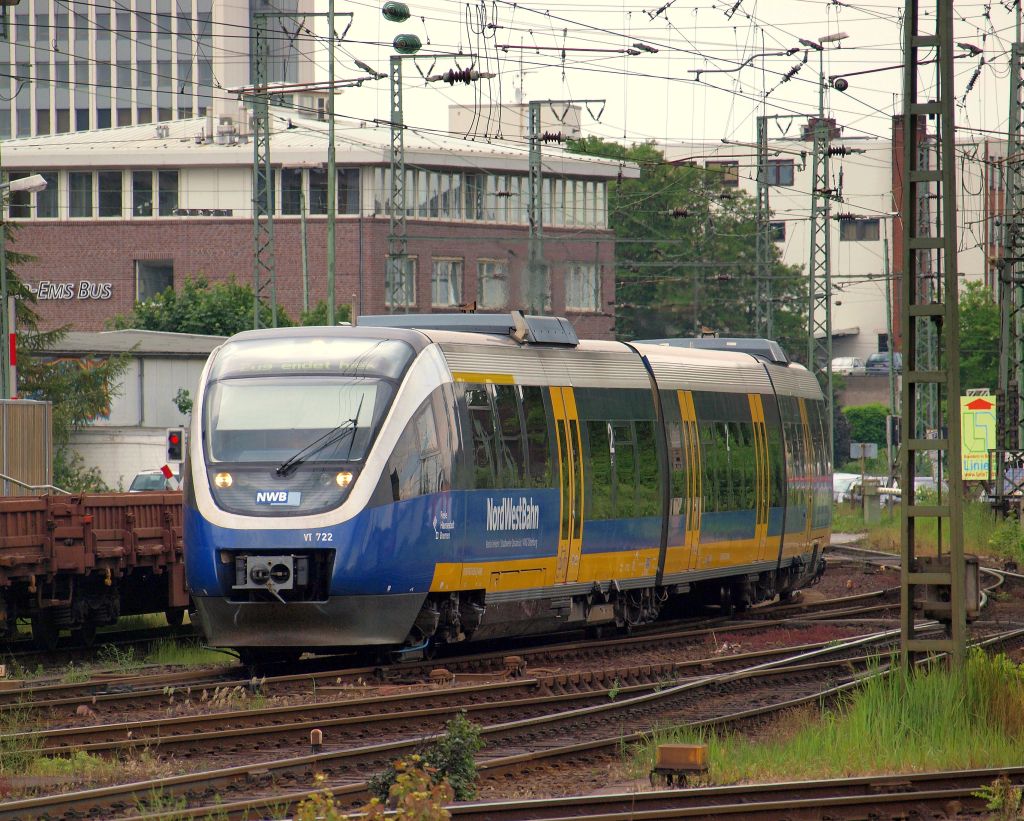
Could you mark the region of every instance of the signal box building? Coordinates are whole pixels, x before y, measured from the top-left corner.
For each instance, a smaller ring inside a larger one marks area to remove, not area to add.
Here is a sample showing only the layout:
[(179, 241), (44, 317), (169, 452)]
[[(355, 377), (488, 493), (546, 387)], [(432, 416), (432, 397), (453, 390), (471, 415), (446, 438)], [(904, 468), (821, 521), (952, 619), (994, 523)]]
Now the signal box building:
[[(11, 196), (8, 216), (16, 225), (13, 248), (33, 258), (19, 266), (18, 273), (34, 289), (45, 327), (71, 324), (76, 331), (101, 330), (113, 316), (130, 312), (135, 304), (195, 276), (253, 284), (253, 146), (245, 117), (216, 123), (212, 116), (92, 131), (17, 138), (3, 144), (3, 165), (10, 178), (40, 172), (49, 182), (44, 192)], [(404, 311), (504, 311), (523, 306), (522, 281), (528, 256), (527, 151), (522, 141), (493, 144), (440, 137), (406, 135), (408, 257), (399, 287), (385, 289), (390, 207), (389, 132), (387, 128), (337, 128), (336, 302), (350, 304), (355, 315)], [(614, 330), (614, 237), (607, 227), (608, 188), (619, 178), (639, 176), (635, 167), (543, 147), (543, 253), (550, 270), (550, 311), (571, 318), (580, 337), (609, 338)], [(272, 109), (271, 157), (274, 192), (274, 281), (259, 282), (264, 298), (276, 290), (277, 302), (293, 318), (326, 297), (327, 124), (319, 119), (300, 119), (292, 110)]]

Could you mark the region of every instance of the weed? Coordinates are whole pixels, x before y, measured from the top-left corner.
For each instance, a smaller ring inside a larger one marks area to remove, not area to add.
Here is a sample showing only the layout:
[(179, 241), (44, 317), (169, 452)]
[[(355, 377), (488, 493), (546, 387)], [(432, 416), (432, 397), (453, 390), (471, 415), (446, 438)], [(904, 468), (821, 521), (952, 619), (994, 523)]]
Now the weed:
[[(444, 735), (417, 751), (416, 760), (422, 762), (419, 766), (428, 770), (434, 783), (448, 782), (456, 799), (461, 801), (470, 800), (476, 796), (475, 780), (477, 772), (474, 756), (483, 745), (479, 726), (469, 721), (464, 712), (460, 712), (446, 724), (446, 731)], [(370, 792), (382, 801), (388, 797), (402, 770), (400, 766), (403, 761), (390, 766), (382, 773), (371, 778), (369, 784)]]
[[(362, 821), (382, 821), (386, 818), (404, 821), (445, 821), (452, 816), (445, 806), (455, 798), (456, 794), (446, 780), (442, 777), (418, 755), (412, 755), (408, 761), (400, 761), (395, 764), (396, 776), (384, 800), (376, 796), (354, 815), (344, 814), (329, 790), (315, 793), (300, 803), (294, 816), (295, 821), (347, 821), (358, 818)], [(322, 776), (316, 779), (320, 784)]]
[(212, 708), (217, 708), (225, 710), (237, 710), (262, 709), (267, 705), (268, 701), (266, 696), (255, 687), (246, 688), (240, 685), (233, 687), (215, 687), (212, 695), (205, 689), (200, 693), (199, 702), (208, 704)]
[(184, 666), (229, 665), (237, 662), (234, 657), (221, 651), (204, 647), (193, 639), (178, 640), (174, 639), (163, 639), (154, 644), (145, 659), (145, 663), (172, 666)]
[(40, 757), (33, 761), (29, 769), (32, 775), (49, 776), (74, 776), (82, 778), (90, 778), (110, 776), (120, 773), (122, 769), (120, 763), (79, 750), (66, 756)]
[(61, 682), (67, 684), (82, 683), (90, 680), (90, 673), (81, 667), (75, 667), (74, 662), (69, 662), (64, 672), (61, 677)]
[(160, 790), (152, 789), (145, 798), (139, 799), (136, 803), (136, 810), (139, 815), (154, 815), (162, 821), (177, 821), (185, 816), (181, 812), (187, 808), (187, 800), (182, 796), (175, 796)]
[(608, 693), (609, 700), (615, 700), (621, 692), (621, 686), (617, 677), (613, 682), (613, 684)]
[(104, 644), (98, 649), (97, 658), (100, 663), (114, 668), (120, 672), (134, 672), (142, 666), (142, 662), (137, 657), (135, 648), (130, 646), (123, 648), (113, 644)]
[(28, 771), (39, 756), (40, 743), (37, 736), (25, 731), (30, 727), (32, 718), (29, 712), (15, 708), (0, 714), (0, 774), (22, 774)]
[(1012, 784), (1006, 776), (1002, 775), (990, 785), (983, 786), (973, 795), (986, 801), (986, 808), (993, 813), (992, 817), (1001, 821), (1015, 821), (1021, 817), (1020, 813), (1022, 801), (1022, 789)]

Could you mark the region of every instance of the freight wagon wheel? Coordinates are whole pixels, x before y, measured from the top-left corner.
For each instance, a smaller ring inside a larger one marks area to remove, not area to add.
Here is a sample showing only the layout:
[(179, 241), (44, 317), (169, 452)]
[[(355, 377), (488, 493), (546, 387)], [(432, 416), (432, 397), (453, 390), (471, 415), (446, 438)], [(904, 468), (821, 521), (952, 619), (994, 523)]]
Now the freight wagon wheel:
[(92, 621), (86, 621), (79, 627), (71, 631), (72, 641), (76, 644), (90, 649), (95, 643), (97, 631), (96, 623)]
[(60, 632), (53, 615), (50, 611), (44, 611), (31, 616), (31, 626), (33, 641), (40, 650), (51, 652), (56, 649)]

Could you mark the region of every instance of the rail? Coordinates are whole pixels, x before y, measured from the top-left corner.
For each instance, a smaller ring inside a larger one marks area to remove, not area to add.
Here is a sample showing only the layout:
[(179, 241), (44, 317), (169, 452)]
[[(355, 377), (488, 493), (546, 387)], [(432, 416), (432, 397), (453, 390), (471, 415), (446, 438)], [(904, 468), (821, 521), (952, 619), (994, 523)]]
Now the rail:
[(51, 484), (33, 485), (24, 482), (6, 474), (0, 473), (0, 480), (10, 482), (28, 490), (39, 491), (51, 490), (66, 495), (73, 495), (72, 492)]

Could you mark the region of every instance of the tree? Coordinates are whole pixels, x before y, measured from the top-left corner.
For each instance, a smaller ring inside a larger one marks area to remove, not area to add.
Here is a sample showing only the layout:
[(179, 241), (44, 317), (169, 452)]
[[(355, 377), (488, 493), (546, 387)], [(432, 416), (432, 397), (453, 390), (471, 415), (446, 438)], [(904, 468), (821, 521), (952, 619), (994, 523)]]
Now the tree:
[[(669, 164), (652, 144), (625, 146), (591, 137), (569, 142), (572, 151), (639, 164), (640, 179), (622, 179), (609, 185), (608, 206), (610, 228), (616, 233), (616, 332), (621, 339), (692, 336), (705, 325), (725, 336), (754, 336), (756, 259), (755, 224), (756, 205), (753, 198), (738, 189), (724, 186), (722, 174), (693, 166)], [(805, 359), (807, 287), (805, 278), (796, 267), (783, 265), (773, 244), (774, 263), (772, 269), (775, 336), (794, 359)]]
[(991, 289), (981, 281), (970, 281), (964, 286), (959, 299), (960, 325), (960, 372), (961, 386), (964, 391), (970, 388), (985, 388), (993, 391), (998, 385), (1000, 323), (999, 308), (994, 299)]
[(39, 318), (35, 309), (36, 297), (19, 278), (16, 266), (33, 258), (13, 251), (15, 233), (13, 224), (7, 223), (6, 259), (9, 292), (16, 298), (17, 322), (17, 343), (19, 352), (18, 395), (24, 398), (48, 401), (52, 404), (53, 466), (54, 485), (70, 491), (107, 490), (97, 470), (86, 466), (80, 456), (70, 448), (70, 438), (73, 431), (87, 425), (97, 416), (107, 411), (116, 392), (116, 387), (128, 364), (127, 355), (106, 357), (56, 358), (49, 353), (67, 333), (67, 327), (46, 331), (39, 331)]
[(874, 443), (880, 446), (886, 446), (886, 418), (889, 412), (886, 406), (880, 403), (874, 403), (865, 405), (848, 407), (842, 410), (849, 424), (849, 433), (850, 441), (858, 443)]
[[(203, 275), (187, 278), (179, 291), (170, 287), (146, 301), (137, 303), (132, 313), (115, 317), (110, 323), (115, 328), (229, 336), (253, 328), (253, 291), (251, 286), (238, 283), (233, 277), (226, 281), (212, 283)], [(327, 323), (327, 304), (321, 300), (315, 307), (302, 314), (299, 325), (323, 325)], [(272, 309), (265, 299), (260, 298), (260, 327), (269, 327), (272, 323)], [(336, 309), (336, 322), (350, 321), (351, 306), (341, 303)], [(295, 324), (279, 305), (277, 325), (281, 327), (288, 327)]]
[[(224, 282), (210, 283), (204, 275), (186, 278), (180, 290), (170, 287), (146, 301), (137, 303), (132, 313), (115, 317), (110, 323), (116, 329), (131, 329), (184, 333), (229, 336), (253, 327), (253, 291), (251, 286), (239, 284), (233, 277)], [(266, 328), (272, 324), (272, 309), (262, 297), (260, 303), (260, 325)], [(278, 307), (278, 326), (290, 326), (294, 324), (283, 309)]]

